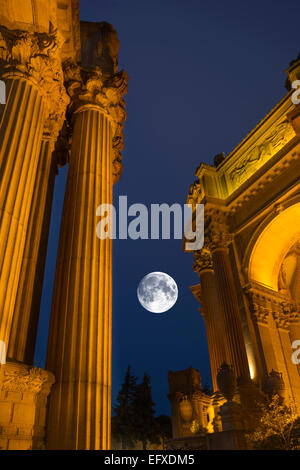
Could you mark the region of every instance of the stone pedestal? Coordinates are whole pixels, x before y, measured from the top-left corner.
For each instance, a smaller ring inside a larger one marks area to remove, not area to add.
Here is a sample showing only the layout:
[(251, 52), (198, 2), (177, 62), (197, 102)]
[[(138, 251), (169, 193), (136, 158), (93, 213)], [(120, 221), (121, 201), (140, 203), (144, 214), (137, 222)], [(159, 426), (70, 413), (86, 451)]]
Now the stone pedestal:
[(54, 380), (53, 374), (44, 370), (18, 363), (9, 362), (4, 365), (0, 365), (0, 449), (5, 450), (18, 450), (41, 449), (45, 449), (45, 430), (46, 420), (47, 398)]
[(222, 424), (222, 431), (231, 431), (242, 430), (243, 428), (242, 409), (240, 404), (233, 401), (226, 401), (220, 408), (220, 413)]

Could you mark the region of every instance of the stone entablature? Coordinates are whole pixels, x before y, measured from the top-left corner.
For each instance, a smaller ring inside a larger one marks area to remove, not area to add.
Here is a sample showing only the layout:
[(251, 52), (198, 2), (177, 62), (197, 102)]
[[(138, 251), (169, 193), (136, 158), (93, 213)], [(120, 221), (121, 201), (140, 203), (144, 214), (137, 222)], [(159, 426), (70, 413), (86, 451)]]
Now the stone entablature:
[(202, 163), (196, 171), (197, 180), (190, 187), (190, 191), (187, 200), (188, 203), (201, 203), (208, 198), (217, 199), (224, 201), (229, 205), (236, 199), (242, 190), (245, 197), (245, 191), (249, 185), (252, 191), (255, 189), (252, 186), (253, 180), (252, 176), (256, 173), (269, 162), (273, 161), (275, 156), (284, 148), (288, 146), (292, 146), (299, 141), (290, 118), (296, 107), (291, 100), (291, 93), (288, 93), (281, 101), (251, 133), (243, 140), (239, 146), (235, 149), (216, 167)]
[(288, 329), (290, 324), (293, 322), (300, 322), (300, 306), (282, 294), (273, 290), (258, 284), (259, 283), (252, 282), (244, 287), (244, 291), (249, 300), (251, 312), (255, 321), (259, 323), (267, 325), (269, 322), (271, 315), (274, 320), (278, 328)]
[(0, 24), (12, 30), (17, 29), (31, 32), (44, 33), (48, 33), (50, 28), (58, 29), (63, 37), (62, 57), (65, 59), (69, 57), (75, 60), (80, 60), (80, 31), (79, 8), (79, 0), (1, 0), (0, 9)]

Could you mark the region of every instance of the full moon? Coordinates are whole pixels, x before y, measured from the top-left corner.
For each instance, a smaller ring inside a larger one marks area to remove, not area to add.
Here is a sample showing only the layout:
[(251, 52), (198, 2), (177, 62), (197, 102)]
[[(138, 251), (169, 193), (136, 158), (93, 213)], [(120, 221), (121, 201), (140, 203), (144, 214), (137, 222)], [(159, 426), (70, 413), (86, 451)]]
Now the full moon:
[(140, 282), (137, 290), (137, 294), (140, 304), (147, 310), (153, 313), (163, 313), (173, 307), (177, 300), (178, 296), (178, 290), (177, 285), (173, 278), (167, 274), (162, 272), (153, 272), (146, 275)]

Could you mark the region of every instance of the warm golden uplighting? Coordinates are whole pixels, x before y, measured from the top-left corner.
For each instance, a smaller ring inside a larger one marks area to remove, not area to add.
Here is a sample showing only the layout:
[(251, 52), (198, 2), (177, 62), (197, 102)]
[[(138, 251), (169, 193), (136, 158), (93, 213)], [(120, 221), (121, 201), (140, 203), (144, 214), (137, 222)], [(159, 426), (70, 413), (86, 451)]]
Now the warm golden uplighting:
[(279, 213), (268, 225), (262, 232), (257, 241), (252, 252), (249, 265), (249, 280), (255, 281), (278, 292), (278, 278), (281, 265), (285, 256), (289, 249), (300, 237), (300, 227), (298, 222), (300, 219), (300, 203), (296, 203)]
[(251, 379), (254, 379), (255, 375), (253, 366), (252, 366), (250, 362), (249, 365), (250, 375)]

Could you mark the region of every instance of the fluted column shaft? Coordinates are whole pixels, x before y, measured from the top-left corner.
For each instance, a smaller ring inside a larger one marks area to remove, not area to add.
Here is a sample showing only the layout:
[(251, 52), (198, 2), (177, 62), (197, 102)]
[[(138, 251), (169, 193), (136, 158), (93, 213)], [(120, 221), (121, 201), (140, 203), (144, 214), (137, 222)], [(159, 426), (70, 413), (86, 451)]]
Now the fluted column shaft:
[(87, 105), (79, 109), (75, 115), (72, 145), (60, 236), (51, 315), (46, 368), (55, 374), (56, 383), (51, 394), (48, 427), (48, 449), (108, 449), (110, 444), (111, 372), (111, 337), (112, 239), (99, 240), (96, 235), (96, 208), (103, 203), (112, 203), (112, 131), (109, 119), (99, 106)]
[(30, 82), (22, 78), (11, 78), (6, 80), (7, 92), (7, 101), (1, 122), (0, 133), (1, 146), (0, 151), (0, 340), (5, 342), (7, 349), (9, 348), (9, 340), (20, 275), (22, 260), (25, 246), (28, 223), (37, 169), (42, 135), (45, 119), (45, 103), (39, 89)]
[(206, 326), (207, 339), (209, 352), (212, 379), (214, 391), (218, 390), (217, 377), (218, 370), (223, 362), (227, 361), (226, 351), (224, 345), (224, 331), (215, 279), (215, 275), (212, 269), (200, 270), (201, 295), (204, 313), (204, 318)]
[(217, 247), (212, 250), (212, 253), (217, 290), (223, 315), (227, 351), (230, 362), (234, 369), (236, 376), (251, 380), (250, 379), (249, 367), (246, 352), (240, 317), (237, 295), (227, 247)]
[(56, 171), (56, 166), (52, 154), (54, 146), (54, 139), (48, 135), (44, 135), (42, 141), (38, 163), (35, 185), (28, 225), (27, 233), (18, 286), (13, 320), (9, 343), (8, 354), (8, 358), (29, 364), (33, 363), (35, 343), (36, 339), (44, 272), (52, 203), (55, 177)]

